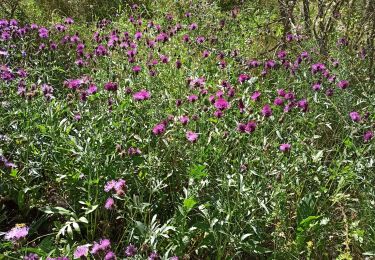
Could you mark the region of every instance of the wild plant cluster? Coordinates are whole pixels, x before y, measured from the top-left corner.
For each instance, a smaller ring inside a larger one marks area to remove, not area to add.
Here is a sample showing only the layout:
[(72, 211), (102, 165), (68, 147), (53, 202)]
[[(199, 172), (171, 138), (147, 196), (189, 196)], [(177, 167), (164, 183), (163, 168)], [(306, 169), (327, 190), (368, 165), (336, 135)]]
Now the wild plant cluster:
[(50, 23), (24, 23), (15, 19), (0, 19), (0, 232), (0, 259), (207, 259), (332, 259), (358, 259), (375, 254), (375, 228), (374, 148), (375, 100), (374, 83), (367, 78), (370, 57), (365, 45), (353, 49), (349, 38), (338, 33), (333, 35), (328, 54), (323, 56), (320, 47), (301, 30), (278, 35), (279, 44), (273, 50), (260, 54), (259, 49), (271, 40), (254, 38), (249, 18), (258, 14), (239, 8), (224, 13), (214, 6), (195, 5), (167, 12), (155, 12), (152, 17), (135, 3), (130, 10), (112, 19), (100, 19), (94, 24), (85, 24), (69, 17)]

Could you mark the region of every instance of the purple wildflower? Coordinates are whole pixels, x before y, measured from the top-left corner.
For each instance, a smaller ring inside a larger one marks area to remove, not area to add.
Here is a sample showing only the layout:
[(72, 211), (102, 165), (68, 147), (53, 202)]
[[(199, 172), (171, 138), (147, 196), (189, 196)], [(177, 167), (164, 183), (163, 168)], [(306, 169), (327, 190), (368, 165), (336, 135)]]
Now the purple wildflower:
[(86, 91), (88, 95), (91, 95), (97, 93), (97, 86), (93, 84), (90, 84), (88, 89)]
[(199, 26), (195, 23), (194, 23), (190, 25), (189, 28), (191, 30), (196, 30), (198, 27)]
[(114, 252), (110, 251), (108, 252), (107, 252), (104, 258), (104, 260), (116, 260), (116, 256)]
[(249, 133), (251, 133), (255, 131), (256, 127), (257, 126), (255, 121), (249, 121), (246, 125), (245, 131)]
[(352, 121), (357, 122), (359, 122), (361, 119), (361, 117), (359, 113), (354, 111), (352, 112), (350, 112), (349, 115)]
[(144, 89), (142, 89), (142, 90), (133, 94), (133, 99), (137, 101), (147, 100), (150, 99), (151, 95), (150, 92)]
[(345, 89), (349, 86), (349, 82), (346, 80), (342, 80), (338, 82), (337, 85), (338, 87), (342, 89)]
[(140, 40), (142, 37), (142, 32), (136, 32), (134, 36), (134, 37), (136, 40)]
[(222, 98), (218, 98), (215, 102), (214, 104), (215, 108), (216, 108), (222, 111), (228, 108), (229, 108), (229, 104), (226, 100)]
[(334, 91), (332, 88), (330, 88), (326, 90), (326, 95), (328, 96), (332, 96)]
[(182, 125), (187, 125), (189, 121), (189, 117), (187, 116), (181, 116), (179, 120), (180, 121)]
[(283, 105), (284, 102), (282, 98), (278, 97), (275, 98), (273, 103), (275, 104), (273, 105), (279, 106)]
[(81, 258), (86, 257), (89, 251), (89, 249), (88, 245), (82, 245), (77, 247), (74, 253), (74, 259), (78, 259)]
[(6, 233), (4, 238), (7, 240), (14, 241), (16, 241), (26, 237), (27, 236), (29, 231), (29, 227), (26, 226), (22, 227), (18, 227), (16, 226)]
[(373, 138), (374, 134), (370, 129), (369, 131), (365, 132), (363, 136), (364, 142), (368, 142)]
[(43, 27), (38, 30), (39, 36), (41, 38), (48, 38), (49, 34), (48, 28), (47, 30), (45, 27)]
[(304, 112), (307, 112), (308, 108), (308, 101), (305, 99), (303, 99), (297, 102), (299, 103), (297, 104), (300, 109)]
[(154, 127), (152, 131), (154, 135), (160, 135), (164, 133), (166, 129), (165, 128), (165, 124), (161, 123), (159, 124), (158, 124), (155, 126)]
[(321, 83), (315, 83), (312, 85), (312, 89), (315, 91), (319, 91), (320, 90), (322, 86), (321, 87)]
[(109, 197), (106, 201), (104, 207), (108, 210), (113, 209), (114, 207), (114, 205), (115, 203), (113, 198)]
[(193, 143), (197, 141), (196, 140), (198, 139), (198, 134), (194, 132), (190, 131), (187, 131), (186, 133), (186, 137), (188, 140), (189, 141)]
[(157, 252), (153, 252), (149, 255), (148, 259), (151, 260), (155, 260), (159, 258), (159, 254), (158, 256)]
[(223, 112), (221, 110), (217, 110), (214, 112), (214, 116), (218, 118), (221, 118), (223, 116)]
[(291, 145), (287, 143), (282, 143), (284, 144), (281, 144), (279, 148), (281, 150), (279, 151), (285, 152), (289, 152), (291, 148)]
[(270, 117), (272, 114), (272, 110), (269, 104), (266, 104), (262, 109), (261, 111), (262, 115), (266, 117)]
[(180, 69), (182, 65), (182, 62), (179, 60), (177, 60), (175, 64), (177, 69)]
[(284, 97), (285, 97), (286, 93), (284, 89), (278, 89), (277, 92), (279, 96)]
[(74, 20), (72, 18), (68, 17), (64, 20), (65, 24), (73, 24), (74, 22)]
[(136, 255), (137, 251), (137, 249), (134, 245), (130, 244), (126, 247), (125, 254), (127, 257), (131, 257), (135, 255)]
[(109, 82), (104, 85), (104, 89), (108, 91), (117, 91), (118, 87), (118, 84), (115, 82)]
[(239, 83), (241, 84), (250, 79), (250, 76), (246, 74), (240, 74), (238, 78)]
[(192, 103), (193, 103), (198, 100), (198, 96), (194, 95), (190, 95), (189, 97), (188, 95), (188, 101)]
[(24, 260), (39, 260), (39, 256), (37, 254), (31, 253), (29, 254), (22, 259)]
[(108, 54), (108, 52), (106, 48), (102, 45), (99, 45), (95, 50), (96, 57), (97, 56), (104, 56)]
[(137, 75), (141, 70), (142, 69), (141, 66), (137, 65), (133, 67), (132, 69), (133, 73), (134, 71)]
[(251, 95), (251, 99), (254, 101), (258, 101), (260, 99), (261, 93), (262, 92), (256, 91)]

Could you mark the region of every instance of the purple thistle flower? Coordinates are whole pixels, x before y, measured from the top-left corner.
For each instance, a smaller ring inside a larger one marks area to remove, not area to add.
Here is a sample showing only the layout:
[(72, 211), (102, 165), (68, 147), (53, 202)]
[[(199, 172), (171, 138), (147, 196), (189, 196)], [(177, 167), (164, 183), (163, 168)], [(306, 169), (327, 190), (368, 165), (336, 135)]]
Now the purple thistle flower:
[(150, 92), (144, 89), (142, 89), (142, 90), (133, 94), (133, 99), (137, 101), (147, 100), (150, 99), (151, 95)]
[(304, 112), (307, 112), (308, 108), (308, 101), (305, 99), (303, 99), (297, 102), (299, 103), (297, 104), (300, 109)]
[(250, 121), (246, 124), (246, 128), (245, 131), (249, 133), (251, 133), (255, 131), (256, 130), (256, 126), (257, 126), (255, 121)]
[(202, 36), (200, 36), (196, 38), (196, 42), (199, 44), (203, 44), (201, 43), (205, 42), (205, 38)]
[(195, 23), (194, 23), (189, 26), (189, 30), (196, 30), (198, 27), (199, 26)]
[(181, 106), (183, 101), (181, 99), (177, 99), (175, 102), (177, 107), (180, 107)]
[(101, 239), (99, 245), (100, 245), (100, 249), (104, 251), (105, 251), (111, 248), (111, 244), (109, 239)]
[(276, 67), (276, 62), (273, 60), (270, 60), (266, 61), (265, 65), (265, 69), (272, 69)]
[(181, 116), (179, 120), (180, 121), (182, 125), (187, 125), (189, 121), (189, 117), (187, 116)]
[(114, 189), (114, 187), (116, 183), (116, 182), (115, 180), (112, 180), (108, 181), (104, 187), (104, 191), (107, 192), (112, 191), (110, 190)]
[(55, 27), (56, 30), (60, 32), (62, 32), (66, 30), (66, 27), (64, 25), (60, 24), (56, 24)]
[(349, 86), (349, 82), (346, 80), (342, 80), (338, 82), (337, 85), (338, 87), (342, 89), (345, 89)]
[(328, 96), (332, 96), (334, 91), (332, 88), (330, 88), (326, 90), (326, 95)]
[(115, 82), (109, 82), (104, 85), (104, 89), (108, 91), (117, 91), (118, 87), (118, 84)]
[(287, 143), (282, 143), (284, 144), (281, 144), (279, 148), (281, 150), (279, 151), (285, 152), (289, 152), (291, 148), (291, 145)]
[(74, 20), (72, 18), (68, 17), (64, 20), (65, 24), (69, 24), (70, 25), (74, 23)]
[(114, 187), (114, 191), (115, 190), (117, 195), (122, 195), (124, 194), (127, 187), (126, 186), (126, 181), (122, 179), (120, 179), (115, 183)]
[(321, 87), (321, 83), (315, 83), (312, 85), (312, 89), (315, 91), (319, 91), (320, 90), (322, 86)]
[(282, 98), (278, 97), (276, 97), (273, 103), (274, 103), (274, 105), (278, 106), (282, 106), (284, 102)]
[(169, 57), (165, 55), (160, 55), (160, 57), (159, 57), (162, 63), (166, 63), (165, 64), (169, 62)]
[(242, 133), (246, 132), (246, 127), (247, 125), (243, 123), (238, 123), (237, 128), (238, 131)]
[(320, 63), (315, 63), (317, 64), (314, 64), (311, 66), (311, 70), (313, 74), (316, 74), (318, 72), (322, 72), (326, 70), (326, 68), (324, 64)]
[(260, 99), (261, 93), (262, 92), (256, 91), (251, 95), (251, 99), (254, 101), (258, 101)]
[(165, 128), (165, 124), (161, 123), (159, 124), (158, 124), (155, 126), (154, 127), (152, 131), (154, 135), (160, 135), (164, 133), (166, 129)]
[(180, 69), (182, 65), (182, 62), (179, 60), (177, 60), (175, 64), (177, 69)]
[(190, 41), (190, 39), (188, 35), (184, 35), (182, 38), (183, 42), (187, 42), (186, 43)]
[(95, 255), (99, 253), (101, 249), (100, 244), (96, 242), (95, 241), (91, 250), (91, 254)]
[(198, 134), (194, 132), (190, 131), (187, 131), (186, 133), (186, 137), (188, 140), (189, 141), (193, 143), (197, 141), (196, 140), (198, 139)]
[(246, 74), (240, 74), (238, 78), (238, 82), (241, 84), (250, 79), (250, 76)]
[(178, 256), (174, 256), (169, 259), (171, 260), (179, 260), (179, 257)]
[(134, 245), (130, 244), (126, 247), (125, 254), (128, 258), (129, 257), (135, 256), (137, 252), (137, 248)]
[(277, 55), (279, 59), (284, 60), (285, 60), (287, 56), (287, 52), (284, 50), (280, 50), (282, 51), (279, 51)]
[(88, 89), (86, 91), (88, 95), (91, 95), (97, 93), (97, 86), (93, 84), (90, 84)]
[(217, 110), (214, 112), (214, 116), (218, 118), (221, 118), (223, 116), (223, 112), (221, 110)]
[(204, 50), (202, 54), (203, 59), (204, 58), (207, 58), (210, 54), (211, 53), (207, 50)]
[(85, 257), (88, 255), (89, 249), (88, 245), (80, 245), (82, 246), (78, 246), (75, 251), (73, 257), (74, 255), (74, 259), (77, 259)]
[(251, 60), (247, 62), (247, 66), (251, 68), (255, 68), (260, 66), (261, 64), (259, 61), (255, 60)]
[(352, 121), (357, 122), (359, 122), (361, 119), (361, 117), (359, 113), (354, 111), (352, 112), (350, 112), (349, 115)]
[(140, 155), (141, 153), (140, 149), (138, 148), (137, 148), (132, 147), (128, 148), (127, 154), (130, 156)]
[(188, 101), (192, 103), (193, 103), (198, 100), (198, 96), (194, 95), (190, 95), (189, 97), (188, 95)]
[(10, 161), (5, 161), (4, 164), (6, 168), (17, 168), (17, 165)]
[(64, 82), (64, 85), (70, 89), (73, 89), (74, 90), (80, 87), (83, 82), (81, 79), (69, 79)]
[(74, 120), (77, 121), (81, 120), (81, 115), (79, 114), (75, 114), (74, 116)]
[(266, 104), (262, 109), (262, 111), (261, 112), (264, 117), (270, 117), (272, 114), (272, 110), (269, 104)]
[(289, 92), (285, 94), (285, 99), (288, 100), (294, 100), (295, 98), (295, 94), (293, 92)]
[(29, 254), (22, 259), (24, 260), (39, 260), (39, 256), (38, 255), (34, 253), (31, 253)]
[(140, 40), (142, 37), (142, 32), (136, 32), (134, 37), (136, 40)]
[(49, 31), (44, 27), (40, 28), (38, 31), (40, 39), (41, 38), (48, 38), (49, 34)]
[(220, 97), (220, 98), (217, 99), (214, 104), (215, 108), (220, 110), (222, 111), (229, 108), (229, 103), (224, 99)]
[(114, 252), (110, 251), (108, 252), (107, 252), (104, 258), (104, 260), (116, 260), (116, 256)]
[(114, 208), (114, 206), (115, 202), (113, 198), (109, 197), (106, 201), (104, 207), (108, 210), (110, 210)]
[(137, 75), (141, 70), (142, 69), (141, 66), (137, 65), (133, 67), (132, 69), (133, 73), (134, 71)]
[(153, 252), (149, 255), (148, 259), (150, 260), (154, 260), (159, 259), (159, 254), (158, 256), (157, 252)]
[(285, 97), (286, 93), (284, 89), (278, 89), (277, 92), (279, 96), (284, 97)]
[(17, 241), (21, 239), (26, 237), (27, 236), (29, 231), (29, 227), (26, 226), (22, 227), (17, 227), (17, 226), (13, 228), (5, 234), (4, 238), (7, 240), (13, 241)]
[(104, 56), (108, 54), (108, 52), (106, 48), (102, 45), (99, 45), (95, 50), (96, 57), (97, 56)]
[(364, 142), (368, 142), (373, 138), (374, 134), (370, 129), (369, 131), (365, 132), (363, 136)]

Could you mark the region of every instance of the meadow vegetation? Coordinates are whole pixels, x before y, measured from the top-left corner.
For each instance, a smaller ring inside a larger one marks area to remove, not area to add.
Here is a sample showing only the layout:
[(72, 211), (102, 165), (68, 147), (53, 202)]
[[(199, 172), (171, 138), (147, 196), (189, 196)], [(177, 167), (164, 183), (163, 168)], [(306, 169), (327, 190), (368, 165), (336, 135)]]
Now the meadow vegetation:
[(191, 1), (120, 1), (4, 0), (0, 7), (0, 259), (50, 260), (83, 259), (361, 259), (375, 257), (375, 180), (374, 176), (375, 80), (374, 52), (375, 24), (375, 2), (370, 0), (352, 1), (343, 0)]

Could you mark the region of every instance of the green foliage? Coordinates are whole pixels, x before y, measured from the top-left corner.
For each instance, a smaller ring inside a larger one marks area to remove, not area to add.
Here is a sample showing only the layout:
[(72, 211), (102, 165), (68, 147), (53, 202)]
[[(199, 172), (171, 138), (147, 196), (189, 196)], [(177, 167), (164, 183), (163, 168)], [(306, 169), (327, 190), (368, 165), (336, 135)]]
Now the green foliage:
[[(353, 10), (343, 3), (341, 17), (337, 18), (327, 36), (327, 57), (319, 53), (319, 44), (313, 36), (304, 34), (303, 20), (297, 14), (303, 6), (303, 1), (295, 1), (292, 34), (307, 36), (287, 43), (282, 37), (286, 33), (277, 4), (284, 1), (138, 1), (139, 8), (132, 10), (128, 1), (68, 1), (24, 0), (12, 16), (19, 17), (26, 13), (19, 23), (36, 22), (49, 28), (49, 39), (40, 38), (37, 29), (23, 37), (0, 41), (0, 51), (7, 50), (10, 54), (0, 56), (0, 74), (8, 68), (16, 75), (19, 68), (24, 68), (28, 75), (24, 79), (26, 91), (22, 94), (20, 80), (0, 80), (0, 192), (0, 231), (5, 232), (22, 223), (30, 227), (28, 237), (17, 242), (0, 240), (0, 259), (17, 259), (33, 252), (42, 257), (72, 256), (77, 247), (107, 238), (112, 241), (112, 250), (122, 259), (126, 246), (133, 243), (138, 249), (138, 257), (144, 259), (156, 250), (164, 259), (175, 255), (195, 259), (317, 259), (321, 258), (356, 259), (375, 255), (374, 182), (374, 140), (364, 142), (363, 133), (374, 129), (375, 93), (372, 88), (370, 58), (358, 58), (359, 46), (368, 46), (366, 35), (360, 35), (355, 45), (351, 40), (360, 21), (367, 26), (371, 23), (360, 15), (361, 3), (352, 0)], [(273, 105), (279, 88), (296, 94), (289, 112), (283, 106)], [(221, 94), (231, 104), (223, 110), (223, 117), (215, 115), (218, 111), (208, 98), (212, 95), (216, 101)], [(126, 31), (132, 43), (137, 43), (135, 61), (128, 62), (130, 46), (119, 48)], [(320, 61), (337, 80), (330, 82), (319, 73), (312, 73), (311, 66)], [(85, 46), (83, 55), (77, 53), (77, 44), (69, 38), (69, 43), (63, 43), (65, 35), (77, 35)], [(153, 39), (163, 31), (170, 34), (166, 42), (158, 41), (154, 49), (147, 47), (147, 40)], [(66, 15), (77, 21), (60, 34), (54, 26), (63, 22)], [(144, 89), (151, 93), (150, 100), (135, 101), (132, 94)], [(254, 132), (239, 129), (239, 123), (256, 122), (257, 127)], [(66, 86), (70, 78), (90, 81), (76, 88)], [(278, 65), (263, 75), (264, 62), (272, 59)], [(116, 92), (106, 91), (103, 85), (112, 81), (119, 84)], [(53, 98), (49, 99), (42, 88), (44, 83), (53, 87)], [(161, 135), (153, 134), (153, 126), (162, 123), (166, 129)], [(118, 33), (121, 40), (113, 46), (107, 46), (111, 35)], [(345, 90), (336, 87), (337, 81), (347, 79), (351, 85)], [(359, 111), (362, 120), (354, 123), (348, 115), (353, 111)], [(94, 53), (100, 43), (105, 47), (109, 54), (101, 56)], [(272, 106), (272, 115), (266, 118), (261, 111), (265, 104)], [(91, 82), (98, 87), (97, 93), (84, 96)], [(110, 181), (126, 180), (126, 185), (109, 188)], [(187, 130), (198, 134), (198, 138), (192, 142), (186, 139)], [(261, 67), (250, 68), (247, 63), (254, 58), (260, 61)], [(350, 44), (342, 46), (335, 43), (344, 36), (348, 36)], [(288, 63), (282, 62), (277, 54), (285, 48)], [(290, 152), (281, 152), (279, 146), (284, 143), (291, 143)], [(323, 90), (313, 92), (311, 85), (321, 81)], [(129, 16), (142, 19), (142, 25), (129, 23)], [(316, 0), (311, 2), (311, 17), (318, 11)], [(305, 98), (310, 106), (304, 112), (299, 102)], [(257, 102), (250, 98), (256, 90), (262, 93)], [(111, 18), (110, 24), (96, 24), (101, 18)], [(142, 40), (133, 40), (136, 31), (142, 31)], [(248, 74), (251, 79), (239, 82), (240, 74)], [(189, 102), (187, 97), (193, 94), (199, 97), (195, 102)], [(205, 79), (201, 86), (190, 83), (200, 78)], [(141, 65), (142, 70), (136, 74), (132, 69), (134, 65)], [(310, 56), (297, 62), (305, 49)], [(181, 40), (185, 34), (190, 35), (190, 44)], [(198, 36), (205, 36), (205, 43), (197, 44)], [(335, 90), (332, 96), (324, 94), (329, 87)], [(158, 30), (147, 24), (151, 21), (163, 29)], [(193, 31), (187, 28), (194, 22), (199, 27)], [(186, 125), (180, 121), (182, 116), (190, 117)], [(169, 61), (164, 63), (160, 55), (168, 55)], [(182, 62), (181, 69), (176, 69), (177, 58)], [(53, 51), (50, 47), (54, 41), (59, 46)], [(201, 57), (204, 50), (209, 51), (208, 58)], [(83, 67), (76, 64), (80, 57), (84, 62)], [(231, 85), (235, 91), (232, 97), (228, 93)], [(287, 68), (288, 64), (297, 67), (293, 72)], [(96, 30), (100, 39), (92, 40)], [(151, 65), (152, 60), (158, 60), (158, 65)], [(182, 28), (173, 30), (178, 22)], [(223, 88), (224, 79), (230, 86)], [(5, 163), (13, 162), (17, 167), (10, 166)], [(240, 100), (245, 108), (240, 111)], [(180, 98), (183, 104), (175, 106)]]

